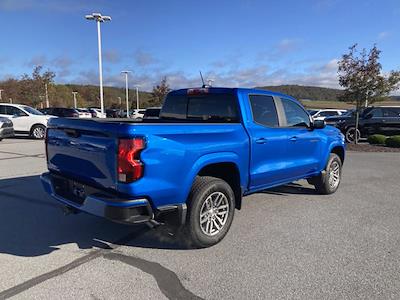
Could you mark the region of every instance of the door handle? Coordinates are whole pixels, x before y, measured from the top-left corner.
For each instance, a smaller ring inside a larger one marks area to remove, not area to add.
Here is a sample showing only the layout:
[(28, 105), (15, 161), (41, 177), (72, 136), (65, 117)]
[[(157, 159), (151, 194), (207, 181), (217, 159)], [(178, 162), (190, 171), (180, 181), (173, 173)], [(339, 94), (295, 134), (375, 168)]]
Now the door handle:
[(294, 136), (290, 138), (290, 141), (295, 142), (297, 141), (297, 136)]
[(259, 138), (254, 141), (258, 144), (264, 144), (268, 141), (267, 140), (266, 138)]

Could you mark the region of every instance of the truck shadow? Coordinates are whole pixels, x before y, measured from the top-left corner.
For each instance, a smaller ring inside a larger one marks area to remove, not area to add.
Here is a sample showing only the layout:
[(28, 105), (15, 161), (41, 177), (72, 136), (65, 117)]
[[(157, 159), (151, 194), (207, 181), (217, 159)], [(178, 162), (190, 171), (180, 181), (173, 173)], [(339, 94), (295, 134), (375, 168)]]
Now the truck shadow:
[[(122, 245), (145, 248), (168, 249), (191, 249), (190, 245), (186, 245), (185, 238), (175, 227), (161, 226), (155, 229), (151, 229), (144, 225), (130, 226), (114, 223), (101, 218), (82, 213), (75, 215), (65, 216), (57, 203), (46, 194), (42, 188), (39, 176), (29, 176), (10, 179), (0, 180), (0, 253), (26, 257), (31, 257), (45, 255), (60, 249), (61, 245), (75, 244), (81, 249), (88, 249), (97, 248), (110, 249), (109, 244)], [(282, 195), (296, 193), (316, 193), (311, 189), (295, 185), (290, 185), (265, 191), (263, 193)]]

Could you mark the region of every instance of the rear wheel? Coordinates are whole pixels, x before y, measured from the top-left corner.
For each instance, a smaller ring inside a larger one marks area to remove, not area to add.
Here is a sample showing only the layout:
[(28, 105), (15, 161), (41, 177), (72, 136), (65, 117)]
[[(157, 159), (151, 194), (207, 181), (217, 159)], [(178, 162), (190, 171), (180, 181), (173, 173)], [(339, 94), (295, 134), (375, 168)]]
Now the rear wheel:
[(328, 162), (324, 171), (322, 171), (320, 175), (315, 177), (308, 180), (310, 184), (314, 185), (317, 192), (321, 194), (331, 194), (335, 192), (338, 188), (340, 184), (342, 172), (342, 164), (341, 160), (337, 154), (331, 153)]
[(359, 130), (354, 127), (350, 127), (346, 130), (345, 135), (346, 141), (349, 143), (354, 143), (355, 141), (356, 138), (358, 143), (359, 140), (361, 135), (361, 134)]
[(45, 137), (45, 133), (46, 127), (42, 125), (36, 125), (32, 127), (31, 132), (31, 137), (35, 138), (36, 139), (44, 139)]
[(214, 245), (221, 241), (227, 233), (233, 220), (235, 207), (235, 196), (230, 186), (223, 180), (213, 177), (203, 176), (205, 177), (197, 177), (190, 193), (188, 200), (188, 214), (184, 230), (186, 238), (188, 239), (191, 246), (202, 248)]

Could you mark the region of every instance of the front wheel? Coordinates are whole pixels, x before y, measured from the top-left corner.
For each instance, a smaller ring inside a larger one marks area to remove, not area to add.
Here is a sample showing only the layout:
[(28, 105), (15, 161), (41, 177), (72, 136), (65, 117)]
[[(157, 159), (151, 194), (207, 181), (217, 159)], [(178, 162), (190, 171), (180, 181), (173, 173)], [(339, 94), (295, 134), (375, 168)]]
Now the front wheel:
[(227, 233), (233, 220), (235, 207), (235, 196), (230, 186), (223, 180), (213, 177), (203, 176), (205, 177), (197, 177), (192, 187), (188, 200), (188, 214), (185, 226), (185, 234), (192, 246), (200, 248), (207, 247), (214, 245), (221, 241)]
[(345, 138), (348, 143), (354, 143), (355, 141), (356, 138), (358, 140), (355, 142), (358, 142), (360, 138), (361, 134), (359, 130), (354, 127), (350, 127), (346, 130), (345, 134)]
[(327, 164), (325, 168), (321, 173), (321, 174), (313, 178), (309, 179), (309, 183), (314, 185), (317, 192), (321, 194), (331, 194), (335, 192), (338, 188), (340, 184), (341, 180), (342, 170), (342, 162), (337, 154), (331, 153)]
[(36, 139), (44, 139), (45, 137), (45, 135), (46, 127), (42, 125), (36, 125), (32, 127), (31, 133), (31, 137), (35, 138)]

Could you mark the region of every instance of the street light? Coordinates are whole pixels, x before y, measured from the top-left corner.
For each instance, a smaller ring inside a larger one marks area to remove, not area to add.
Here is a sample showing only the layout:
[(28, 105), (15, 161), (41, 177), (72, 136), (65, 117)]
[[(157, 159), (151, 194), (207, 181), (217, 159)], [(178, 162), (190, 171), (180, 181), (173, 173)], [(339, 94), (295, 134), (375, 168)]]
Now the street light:
[(125, 75), (126, 92), (126, 104), (127, 114), (127, 118), (129, 118), (129, 98), (128, 81), (128, 74), (132, 72), (130, 71), (121, 71), (121, 73)]
[(73, 94), (74, 102), (74, 108), (77, 108), (77, 100), (76, 95), (79, 93), (75, 91), (73, 91), (72, 94)]
[(137, 108), (139, 111), (139, 92), (138, 87), (139, 89), (139, 85), (136, 85), (136, 94)]
[(99, 69), (100, 93), (101, 111), (102, 115), (104, 115), (104, 109), (103, 88), (102, 67), (102, 59), (101, 42), (101, 38), (100, 23), (107, 21), (111, 21), (111, 17), (109, 16), (103, 16), (99, 13), (92, 13), (91, 15), (87, 15), (84, 17), (88, 20), (95, 20), (97, 24), (98, 42), (98, 49)]

